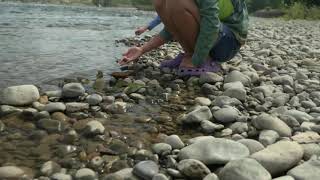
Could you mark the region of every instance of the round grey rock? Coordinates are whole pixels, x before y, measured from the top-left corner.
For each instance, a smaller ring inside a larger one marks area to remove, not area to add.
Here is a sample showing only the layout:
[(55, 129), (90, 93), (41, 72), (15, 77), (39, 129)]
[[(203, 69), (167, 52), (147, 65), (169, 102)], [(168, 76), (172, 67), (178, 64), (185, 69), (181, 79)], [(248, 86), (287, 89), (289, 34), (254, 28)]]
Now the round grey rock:
[(153, 176), (152, 180), (169, 180), (168, 177), (163, 174), (159, 174), (161, 173), (157, 174), (154, 176)]
[(46, 105), (45, 105), (43, 110), (49, 112), (49, 113), (58, 112), (62, 112), (66, 110), (66, 107), (64, 103), (60, 102), (52, 102), (50, 103)]
[(226, 107), (228, 108), (223, 108), (213, 113), (214, 118), (218, 121), (222, 123), (230, 123), (236, 121), (239, 116), (239, 114), (238, 110), (232, 107)]
[(201, 162), (197, 160), (193, 159), (187, 159), (180, 161), (177, 166), (178, 170), (184, 175), (188, 178), (193, 179), (203, 178), (209, 174), (211, 173), (211, 172), (206, 165), (205, 165)]
[(152, 147), (153, 152), (159, 155), (161, 155), (166, 152), (171, 152), (172, 148), (171, 145), (170, 145), (166, 143), (156, 143), (158, 144), (154, 144)]
[(169, 144), (174, 149), (180, 149), (184, 147), (185, 146), (184, 144), (178, 135), (169, 135), (171, 136), (167, 136), (164, 141), (165, 141), (165, 143)]
[(60, 171), (61, 170), (61, 166), (55, 162), (53, 161), (49, 161), (45, 163), (44, 163), (41, 168), (40, 171), (43, 175), (47, 176), (51, 176), (51, 175)]
[(2, 166), (4, 167), (0, 167), (0, 179), (18, 179), (24, 176), (25, 172), (21, 169), (19, 167), (13, 166)]
[(80, 169), (76, 172), (75, 177), (76, 180), (96, 180), (96, 173), (92, 170), (88, 168), (83, 168), (81, 169)]
[(203, 180), (219, 180), (218, 176), (216, 174), (212, 173), (210, 173), (210, 174), (206, 176)]
[(86, 97), (86, 102), (90, 105), (95, 106), (93, 105), (97, 105), (101, 102), (102, 102), (103, 99), (101, 98), (103, 97), (97, 94), (93, 94)]
[(105, 128), (102, 123), (96, 120), (91, 120), (93, 121), (89, 121), (86, 125), (85, 130), (86, 130), (86, 134), (91, 135), (103, 134), (105, 130)]
[(67, 174), (60, 173), (56, 173), (51, 176), (51, 180), (72, 180), (72, 176)]
[(69, 98), (73, 98), (78, 97), (84, 95), (85, 91), (85, 90), (81, 83), (68, 83), (63, 86), (62, 95), (65, 97)]
[(272, 176), (276, 176), (285, 172), (299, 163), (303, 156), (303, 150), (301, 146), (297, 143), (296, 142), (284, 141), (280, 141), (274, 144), (273, 144), (258, 152), (255, 153), (250, 157), (256, 160), (264, 167), (269, 171)]
[(251, 139), (241, 139), (236, 142), (238, 142), (244, 145), (249, 149), (250, 153), (251, 154), (255, 153), (264, 149), (264, 146), (259, 142), (255, 140)]
[(138, 177), (139, 177), (145, 180), (150, 180), (159, 172), (159, 168), (157, 164), (155, 162), (151, 161), (142, 161), (140, 162), (134, 166), (132, 173)]
[(270, 174), (263, 166), (259, 164), (256, 160), (248, 158), (243, 159), (235, 160), (234, 160), (225, 165), (225, 166), (221, 171), (219, 174), (219, 179), (222, 180), (271, 180), (272, 178)]
[(265, 146), (267, 146), (275, 143), (280, 136), (279, 135), (276, 131), (270, 130), (264, 130), (260, 132), (259, 138), (259, 142), (260, 142)]
[(291, 176), (296, 180), (316, 180), (320, 179), (320, 161), (319, 157), (317, 158), (313, 158), (306, 162), (290, 170), (287, 174)]
[(185, 123), (199, 123), (204, 120), (210, 120), (212, 118), (212, 114), (210, 109), (206, 106), (201, 106), (199, 107), (198, 107), (194, 110), (191, 112), (187, 114), (182, 118), (182, 122)]

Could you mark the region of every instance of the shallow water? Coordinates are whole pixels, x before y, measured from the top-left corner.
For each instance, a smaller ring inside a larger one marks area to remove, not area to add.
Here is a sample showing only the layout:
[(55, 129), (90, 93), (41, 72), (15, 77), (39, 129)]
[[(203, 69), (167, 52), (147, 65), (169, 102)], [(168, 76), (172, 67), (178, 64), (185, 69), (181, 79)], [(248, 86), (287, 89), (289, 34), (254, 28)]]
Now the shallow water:
[(95, 70), (101, 70), (106, 74), (119, 68), (115, 62), (126, 48), (115, 44), (115, 40), (134, 36), (134, 29), (139, 26), (147, 23), (154, 15), (150, 13), (138, 11), (131, 9), (99, 8), (94, 7), (78, 6), (44, 5), (30, 4), (0, 3), (0, 88), (12, 85), (25, 84), (41, 84), (65, 77), (81, 76), (91, 78), (95, 75)]

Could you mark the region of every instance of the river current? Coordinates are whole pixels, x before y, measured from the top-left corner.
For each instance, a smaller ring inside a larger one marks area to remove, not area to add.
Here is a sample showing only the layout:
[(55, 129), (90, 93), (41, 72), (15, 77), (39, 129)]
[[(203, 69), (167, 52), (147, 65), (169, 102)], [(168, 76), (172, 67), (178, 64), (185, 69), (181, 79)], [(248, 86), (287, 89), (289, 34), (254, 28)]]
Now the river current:
[(116, 40), (134, 36), (134, 29), (139, 26), (146, 24), (154, 17), (153, 13), (138, 11), (134, 9), (116, 8), (103, 8), (83, 6), (74, 6), (31, 4), (9, 3), (0, 3), (0, 88), (13, 85), (28, 84), (48, 84), (55, 80), (67, 77), (79, 77), (93, 78), (97, 70), (101, 70), (106, 74), (119, 69), (115, 61), (121, 57), (121, 53), (127, 48), (114, 42)]

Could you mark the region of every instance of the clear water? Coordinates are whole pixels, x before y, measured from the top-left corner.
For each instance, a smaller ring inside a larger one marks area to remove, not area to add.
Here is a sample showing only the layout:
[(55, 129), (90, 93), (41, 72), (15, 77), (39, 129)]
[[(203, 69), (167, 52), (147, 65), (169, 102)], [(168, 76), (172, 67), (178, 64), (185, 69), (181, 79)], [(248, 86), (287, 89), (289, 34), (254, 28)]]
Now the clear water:
[(27, 84), (43, 84), (59, 78), (74, 76), (83, 76), (91, 79), (95, 74), (96, 70), (101, 70), (106, 74), (119, 68), (115, 61), (119, 58), (126, 47), (120, 45), (116, 45), (115, 40), (134, 36), (134, 29), (139, 26), (145, 24), (154, 17), (153, 13), (142, 12), (133, 9), (103, 8), (80, 6), (42, 5), (31, 4), (0, 3), (0, 88), (12, 85)]

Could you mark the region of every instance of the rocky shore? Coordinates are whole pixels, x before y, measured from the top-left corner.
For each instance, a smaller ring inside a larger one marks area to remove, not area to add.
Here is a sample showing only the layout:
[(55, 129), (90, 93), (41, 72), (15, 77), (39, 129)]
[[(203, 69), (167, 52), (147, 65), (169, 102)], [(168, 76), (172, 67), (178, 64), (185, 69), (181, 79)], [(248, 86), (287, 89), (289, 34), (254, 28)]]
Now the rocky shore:
[[(3, 89), (0, 94), (0, 179), (79, 180), (168, 180), (172, 179), (237, 180), (320, 180), (320, 33), (320, 22), (253, 19), (247, 43), (233, 60), (225, 64), (221, 73), (206, 73), (199, 77), (179, 78), (169, 69), (159, 70), (160, 60), (173, 58), (181, 49), (176, 43), (171, 43), (142, 57), (138, 63), (125, 68), (123, 72), (113, 73), (113, 77), (106, 80), (100, 71), (95, 82), (83, 83), (80, 79), (69, 80), (60, 88), (45, 91), (33, 85), (14, 86)], [(144, 42), (147, 37), (140, 39), (129, 39), (118, 41), (129, 45)]]

